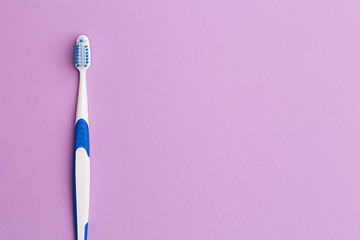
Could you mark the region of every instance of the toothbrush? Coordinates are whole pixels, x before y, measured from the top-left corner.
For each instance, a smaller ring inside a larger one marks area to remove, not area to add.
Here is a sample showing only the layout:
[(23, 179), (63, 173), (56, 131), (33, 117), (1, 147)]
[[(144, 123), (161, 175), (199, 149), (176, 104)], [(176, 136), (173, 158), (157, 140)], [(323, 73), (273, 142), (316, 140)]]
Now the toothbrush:
[(75, 54), (75, 66), (79, 72), (79, 83), (77, 105), (75, 127), (74, 161), (73, 183), (74, 199), (74, 212), (75, 224), (76, 240), (86, 240), (87, 236), (89, 211), (90, 185), (90, 162), (89, 141), (88, 112), (86, 82), (86, 72), (90, 65), (90, 48), (88, 36), (82, 35), (76, 39)]

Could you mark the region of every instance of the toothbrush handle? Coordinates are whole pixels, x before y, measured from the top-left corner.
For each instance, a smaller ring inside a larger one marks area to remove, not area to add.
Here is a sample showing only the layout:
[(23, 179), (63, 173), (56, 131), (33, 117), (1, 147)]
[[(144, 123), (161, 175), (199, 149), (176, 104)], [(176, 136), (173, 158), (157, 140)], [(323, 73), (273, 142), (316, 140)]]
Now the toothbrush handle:
[(90, 185), (90, 163), (89, 140), (88, 114), (87, 105), (86, 86), (85, 73), (80, 73), (80, 77), (78, 99), (76, 118), (75, 131), (74, 161), (74, 179), (73, 185), (74, 193), (74, 212), (75, 218), (76, 240), (86, 240), (87, 238), (88, 221), (89, 213)]
[(90, 188), (90, 167), (89, 144), (89, 130), (87, 122), (83, 119), (79, 119), (76, 123), (75, 128), (75, 137), (74, 160), (74, 204), (76, 231), (77, 240), (87, 240), (87, 233), (89, 210)]

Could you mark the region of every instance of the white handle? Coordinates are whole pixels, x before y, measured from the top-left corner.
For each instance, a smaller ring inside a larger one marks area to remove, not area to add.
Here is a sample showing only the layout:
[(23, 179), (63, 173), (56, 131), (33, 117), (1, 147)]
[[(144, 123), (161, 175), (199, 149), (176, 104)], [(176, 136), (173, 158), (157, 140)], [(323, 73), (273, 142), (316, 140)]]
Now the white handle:
[(77, 109), (76, 114), (75, 135), (74, 158), (74, 209), (76, 233), (76, 240), (87, 240), (87, 230), (89, 214), (90, 186), (90, 163), (89, 140), (88, 113), (86, 83), (86, 71), (80, 71), (80, 76), (78, 96)]
[(75, 173), (76, 195), (76, 212), (77, 236), (77, 240), (87, 239), (87, 227), (89, 215), (90, 186), (90, 159), (85, 149), (81, 147), (76, 150), (75, 155)]

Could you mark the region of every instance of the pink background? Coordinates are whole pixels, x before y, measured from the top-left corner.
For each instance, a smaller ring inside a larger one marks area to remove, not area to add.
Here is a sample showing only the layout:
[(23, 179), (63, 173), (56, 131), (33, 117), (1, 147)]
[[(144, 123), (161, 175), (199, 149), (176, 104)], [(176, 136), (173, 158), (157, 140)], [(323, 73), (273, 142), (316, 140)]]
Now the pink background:
[(92, 65), (88, 73), (88, 87), (91, 145), (91, 201), (88, 239), (154, 240), (360, 240), (360, 2), (356, 0), (314, 0), (310, 1), (264, 0), (192, 0), (170, 1), (161, 0), (63, 1), (30, 1), (2, 0), (0, 22), (0, 240), (47, 239), (74, 239), (72, 195), (72, 155), (78, 76), (72, 62), (75, 39), (79, 34), (88, 34), (92, 45)]

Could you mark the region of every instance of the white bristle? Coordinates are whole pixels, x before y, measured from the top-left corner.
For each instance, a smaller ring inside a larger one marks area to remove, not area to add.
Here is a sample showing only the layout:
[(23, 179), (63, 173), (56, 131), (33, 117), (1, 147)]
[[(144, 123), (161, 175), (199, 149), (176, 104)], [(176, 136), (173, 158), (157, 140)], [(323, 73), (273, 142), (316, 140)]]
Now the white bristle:
[(82, 70), (87, 70), (90, 66), (91, 61), (90, 52), (90, 46), (88, 37), (84, 35), (82, 35), (78, 37), (76, 41), (75, 53), (75, 57), (74, 62), (77, 69)]

